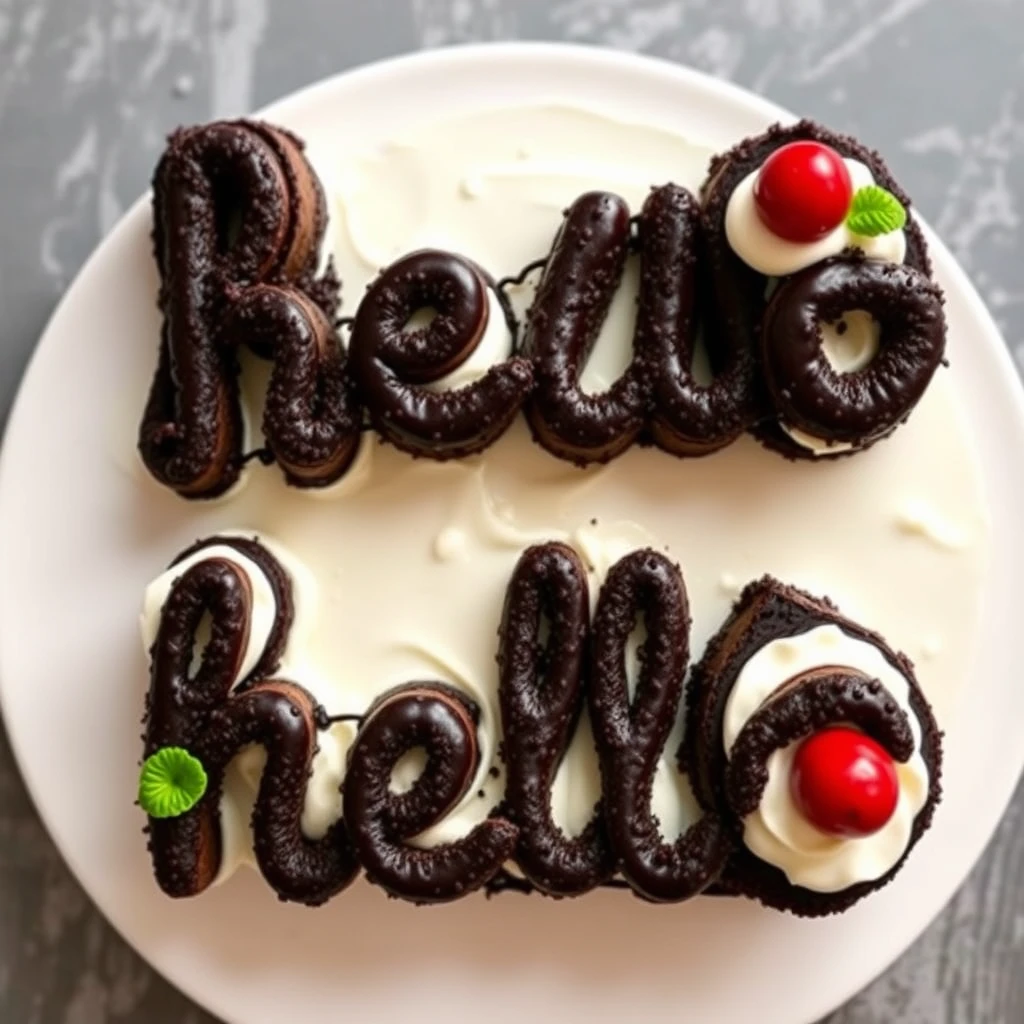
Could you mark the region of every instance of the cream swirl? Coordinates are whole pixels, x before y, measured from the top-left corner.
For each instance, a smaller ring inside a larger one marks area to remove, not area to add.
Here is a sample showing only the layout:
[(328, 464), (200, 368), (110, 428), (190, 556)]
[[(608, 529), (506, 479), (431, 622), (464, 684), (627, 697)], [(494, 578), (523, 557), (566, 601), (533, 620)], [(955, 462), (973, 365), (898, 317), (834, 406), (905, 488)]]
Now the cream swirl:
[[(861, 250), (867, 258), (902, 264), (906, 253), (906, 238), (902, 229), (874, 237), (855, 235), (843, 223), (819, 241), (807, 243), (789, 241), (778, 236), (767, 227), (757, 212), (754, 195), (755, 184), (759, 173), (760, 168), (746, 176), (737, 186), (728, 201), (725, 217), (725, 231), (729, 244), (741, 259), (758, 272), (773, 277), (788, 275), (852, 247)], [(871, 170), (860, 161), (845, 159), (854, 190), (875, 184)]]
[(790, 776), (799, 741), (774, 752), (768, 761), (768, 780), (758, 809), (743, 819), (744, 841), (753, 854), (783, 871), (790, 883), (818, 892), (839, 892), (859, 883), (877, 880), (897, 865), (910, 843), (914, 821), (927, 802), (930, 784), (929, 772), (921, 753), (921, 726), (909, 703), (911, 682), (887, 660), (876, 646), (848, 635), (836, 625), (822, 625), (798, 636), (774, 640), (757, 651), (742, 667), (727, 701), (723, 721), (723, 746), (728, 757), (743, 727), (788, 679), (822, 666), (848, 667), (882, 683), (908, 718), (916, 749), (908, 762), (895, 764), (899, 791), (896, 809), (882, 830), (862, 838), (837, 838), (820, 833), (802, 816), (790, 793)]

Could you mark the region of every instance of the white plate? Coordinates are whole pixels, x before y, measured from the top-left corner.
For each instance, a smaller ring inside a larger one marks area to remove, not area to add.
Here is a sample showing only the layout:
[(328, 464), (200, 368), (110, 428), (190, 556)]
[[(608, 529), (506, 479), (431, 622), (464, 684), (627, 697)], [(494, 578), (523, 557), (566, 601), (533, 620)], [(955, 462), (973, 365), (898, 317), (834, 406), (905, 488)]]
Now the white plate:
[[(277, 904), (252, 873), (195, 901), (168, 902), (153, 885), (132, 802), (138, 752), (140, 679), (146, 674), (134, 628), (141, 586), (170, 553), (166, 539), (193, 514), (184, 502), (150, 502), (134, 475), (110, 460), (110, 433), (142, 399), (140, 388), (153, 360), (153, 274), (148, 256), (148, 209), (140, 202), (96, 252), (58, 309), (32, 361), (8, 428), (0, 475), (0, 692), (14, 750), (45, 823), (84, 887), (127, 940), (162, 973), (208, 1009), (238, 1024), (322, 1019), (487, 1021), (614, 1020), (798, 1023), (816, 1019), (842, 1002), (891, 962), (941, 909), (981, 852), (1011, 794), (1024, 758), (1020, 726), (1024, 711), (1014, 635), (1002, 610), (1014, 606), (1024, 557), (1024, 490), (1019, 472), (1024, 443), (1024, 403), (1006, 350), (981, 302), (943, 246), (932, 245), (951, 320), (973, 348), (956, 366), (956, 381), (978, 437), (998, 556), (986, 581), (984, 622), (970, 687), (948, 739), (946, 804), (912, 865), (894, 884), (840, 919), (804, 923), (739, 901), (703, 899), (679, 908), (657, 908), (607, 892), (567, 904), (535, 899), (475, 900), (426, 912), (387, 902), (362, 885), (317, 913)], [(266, 115), (305, 134), (400, 135), (421, 121), (477, 107), (560, 98), (603, 110), (644, 110), (656, 121), (684, 118), (687, 132), (727, 145), (784, 114), (738, 89), (668, 64), (582, 48), (514, 45), (436, 52), (384, 63), (330, 80), (271, 108)]]

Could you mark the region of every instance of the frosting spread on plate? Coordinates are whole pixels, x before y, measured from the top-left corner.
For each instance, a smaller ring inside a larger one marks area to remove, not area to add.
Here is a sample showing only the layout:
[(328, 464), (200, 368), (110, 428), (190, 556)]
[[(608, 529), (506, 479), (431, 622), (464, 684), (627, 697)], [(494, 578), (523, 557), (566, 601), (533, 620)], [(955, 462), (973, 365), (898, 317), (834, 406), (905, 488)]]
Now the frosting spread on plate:
[[(248, 487), (220, 508), (221, 523), (276, 538), (310, 568), (319, 598), (301, 665), (286, 665), (331, 713), (361, 713), (377, 694), (409, 680), (440, 680), (464, 689), (481, 705), (481, 769), (462, 802), (419, 842), (429, 844), (464, 834), (501, 799), (495, 651), (503, 594), (521, 549), (540, 540), (563, 540), (576, 546), (589, 572), (592, 601), (608, 566), (629, 549), (650, 545), (680, 561), (689, 591), (695, 655), (726, 614), (733, 594), (723, 581), (749, 579), (768, 572), (835, 598), (844, 609), (914, 657), (929, 654), (920, 682), (941, 719), (951, 709), (966, 665), (988, 539), (978, 473), (949, 375), (939, 374), (910, 420), (892, 439), (857, 458), (828, 465), (792, 464), (768, 456), (747, 436), (709, 458), (683, 461), (636, 446), (611, 464), (580, 470), (555, 460), (532, 443), (521, 419), (485, 454), (446, 464), (414, 460), (366, 434), (351, 473), (323, 493), (289, 490), (275, 473), (252, 474)], [(497, 279), (547, 253), (564, 208), (588, 189), (611, 189), (638, 210), (651, 185), (672, 181), (696, 190), (705, 175), (710, 150), (663, 129), (610, 120), (592, 112), (557, 106), (491, 109), (424, 126), (419, 134), (361, 154), (330, 139), (311, 139), (311, 156), (329, 193), (333, 254), (344, 285), (342, 315), (350, 315), (376, 272), (397, 257), (427, 245), (448, 248), (475, 261)], [(571, 833), (584, 827), (599, 793), (596, 757), (585, 718), (556, 779), (552, 798), (555, 820)], [(628, 271), (583, 376), (584, 386), (599, 390), (629, 364), (637, 275)], [(225, 877), (249, 855), (248, 821), (260, 756), (245, 752), (234, 763), (224, 792)], [(670, 840), (695, 816), (687, 784), (671, 763), (682, 725), (677, 722), (656, 776), (653, 808)], [(333, 808), (352, 727), (340, 722), (315, 765), (311, 791)], [(948, 520), (957, 523), (959, 546), (941, 549), (892, 524), (910, 506), (922, 521)], [(302, 827), (314, 836), (328, 825), (330, 815), (305, 814)], [(245, 369), (244, 391), (262, 395), (257, 377), (265, 368)], [(518, 306), (529, 302), (530, 284), (509, 291)], [(248, 413), (259, 424), (258, 401)]]

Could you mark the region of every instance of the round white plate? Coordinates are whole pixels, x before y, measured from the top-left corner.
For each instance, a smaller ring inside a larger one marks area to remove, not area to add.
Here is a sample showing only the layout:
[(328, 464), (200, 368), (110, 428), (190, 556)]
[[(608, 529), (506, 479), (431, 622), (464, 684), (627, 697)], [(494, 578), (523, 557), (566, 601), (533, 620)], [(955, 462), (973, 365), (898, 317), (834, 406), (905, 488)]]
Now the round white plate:
[[(934, 827), (896, 883), (839, 919), (803, 922), (738, 901), (702, 899), (678, 908), (653, 907), (607, 891), (568, 903), (510, 897), (489, 903), (480, 898), (426, 912), (388, 901), (361, 885), (320, 911), (280, 905), (252, 872), (194, 901), (169, 902), (152, 882), (134, 797), (145, 669), (135, 630), (141, 587), (171, 553), (167, 538), (198, 513), (184, 502), (154, 500), (129, 467), (111, 459), (112, 435), (140, 406), (156, 343), (147, 205), (141, 201), (96, 252), (53, 317), (29, 369), (9, 424), (0, 475), (0, 693), (14, 750), (45, 823), (83, 886), (130, 943), (175, 985), (233, 1024), (329, 1019), (478, 1021), (621, 1020), (804, 1024), (832, 1010), (890, 963), (939, 911), (979, 856), (1012, 792), (1024, 759), (1024, 689), (1019, 684), (1015, 639), (1001, 611), (1016, 604), (1019, 568), (1024, 565), (1024, 486), (1018, 469), (1024, 447), (1024, 406), (1014, 370), (994, 325), (967, 280), (940, 243), (932, 249), (953, 329), (971, 340), (970, 357), (958, 360), (955, 379), (978, 439), (998, 554), (986, 583), (984, 617), (967, 698), (949, 730), (946, 799)], [(418, 123), (475, 107), (558, 99), (679, 122), (689, 134), (727, 145), (785, 114), (744, 91), (668, 64), (593, 49), (509, 44), (434, 52), (377, 65), (327, 81), (265, 112), (303, 134), (333, 132), (356, 139), (399, 137)]]

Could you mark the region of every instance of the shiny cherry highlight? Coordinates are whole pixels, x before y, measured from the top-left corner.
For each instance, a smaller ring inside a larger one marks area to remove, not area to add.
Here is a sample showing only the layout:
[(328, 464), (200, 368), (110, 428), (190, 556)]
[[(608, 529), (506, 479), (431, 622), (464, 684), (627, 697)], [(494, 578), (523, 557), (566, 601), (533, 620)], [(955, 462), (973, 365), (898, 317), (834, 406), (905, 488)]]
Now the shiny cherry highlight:
[(833, 727), (814, 734), (801, 745), (795, 757), (790, 781), (793, 798), (804, 817), (822, 833), (843, 838), (860, 838), (871, 835), (883, 828), (895, 811), (899, 795), (898, 779), (893, 759), (876, 741), (850, 727)]
[(811, 141), (796, 141), (780, 147), (767, 158), (759, 171), (754, 187), (754, 196), (757, 213), (768, 229), (785, 240), (800, 243), (810, 243), (825, 237), (843, 222), (850, 208), (853, 192), (849, 171), (842, 157), (830, 147)]

